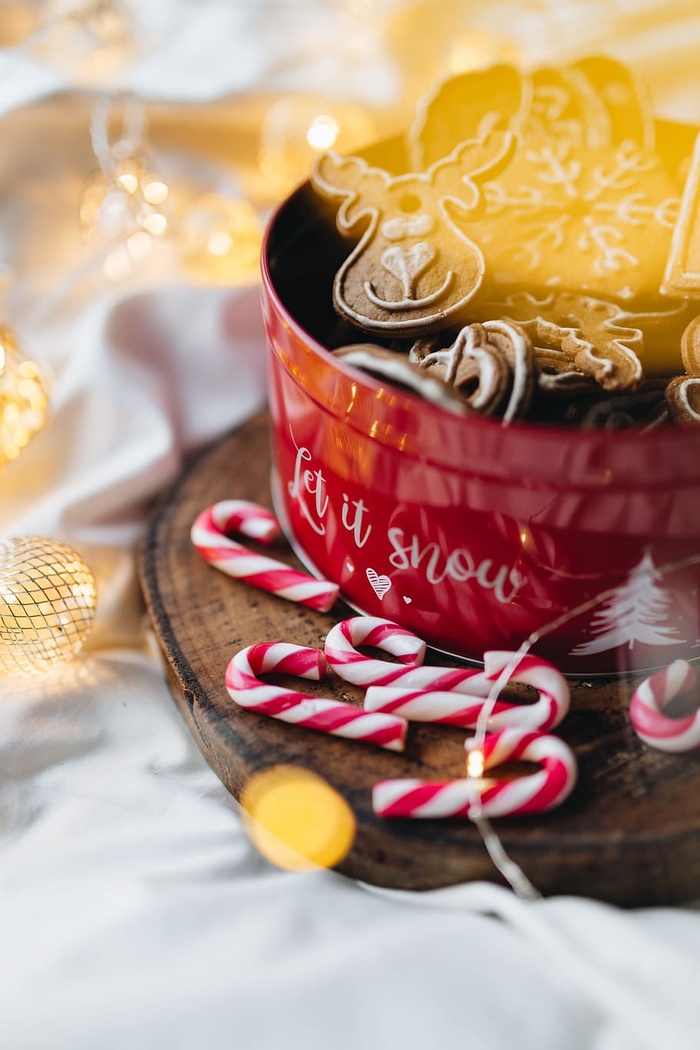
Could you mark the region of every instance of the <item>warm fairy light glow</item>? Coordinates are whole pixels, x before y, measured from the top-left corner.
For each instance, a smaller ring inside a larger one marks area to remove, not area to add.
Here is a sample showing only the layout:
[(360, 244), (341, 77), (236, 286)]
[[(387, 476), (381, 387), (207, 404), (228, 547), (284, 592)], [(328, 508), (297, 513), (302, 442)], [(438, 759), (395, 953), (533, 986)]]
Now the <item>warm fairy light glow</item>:
[(449, 53), (448, 66), (450, 73), (459, 74), (483, 68), (497, 61), (517, 62), (517, 54), (513, 45), (509, 45), (501, 38), (485, 30), (474, 30), (457, 38), (453, 44)]
[(148, 255), (152, 248), (153, 244), (152, 238), (148, 232), (142, 230), (133, 234), (128, 238), (127, 247), (129, 254), (135, 259), (140, 259)]
[(91, 630), (96, 606), (96, 584), (92, 572), (76, 552), (56, 540), (33, 536), (13, 538), (0, 543), (0, 674), (23, 677), (46, 672), (72, 658), (80, 649)]
[(162, 204), (167, 198), (169, 194), (169, 188), (162, 180), (155, 178), (145, 179), (143, 183), (143, 195), (148, 204), (155, 205)]
[(131, 263), (127, 253), (121, 250), (116, 250), (109, 255), (105, 260), (103, 264), (103, 274), (110, 280), (118, 281), (127, 278), (131, 272)]
[(118, 0), (42, 0), (41, 6), (42, 21), (37, 27), (36, 38), (31, 50), (44, 63), (70, 76), (74, 82), (103, 85), (106, 77), (115, 75), (133, 59), (135, 51), (135, 28), (128, 4)]
[(11, 329), (0, 327), (0, 468), (17, 457), (35, 434), (43, 428), (48, 416), (48, 401), (37, 365), (32, 361), (22, 357)]
[(353, 812), (343, 798), (321, 776), (299, 767), (277, 766), (253, 775), (246, 785), (241, 801), (246, 829), (253, 844), (268, 861), (285, 870), (302, 871), (334, 867), (349, 852), (355, 838), (356, 824)]
[(319, 152), (333, 147), (338, 137), (340, 131), (340, 127), (337, 121), (330, 115), (322, 114), (315, 118), (308, 129), (306, 135), (306, 139), (310, 147)]
[(152, 213), (144, 216), (142, 220), (142, 226), (147, 232), (155, 236), (160, 236), (166, 232), (168, 224), (166, 217), (158, 213)]
[(208, 239), (207, 244), (208, 251), (212, 254), (218, 256), (222, 256), (232, 249), (233, 243), (233, 239), (229, 233), (223, 230), (219, 230), (212, 233)]
[(238, 198), (230, 198), (218, 193), (204, 195), (192, 208), (178, 226), (179, 244), (185, 266), (204, 280), (232, 285), (248, 283), (258, 279), (262, 232), (261, 221), (255, 209), (248, 201)]
[(477, 749), (468, 753), (467, 758), (467, 776), (471, 778), (479, 778), (483, 775), (485, 762), (483, 752)]
[(117, 184), (126, 192), (131, 195), (135, 194), (139, 187), (139, 180), (135, 171), (131, 170), (125, 170), (118, 174), (116, 178)]
[(38, 11), (30, 9), (35, 5), (29, 5), (25, 2), (19, 1), (15, 2), (6, 2), (1, 5), (2, 15), (0, 22), (0, 48), (14, 47), (27, 39), (29, 35), (37, 30), (39, 24)]
[[(170, 194), (169, 188), (163, 180), (147, 172), (138, 160), (131, 158), (118, 162), (113, 175), (100, 171), (92, 175), (86, 184), (80, 210), (81, 221), (88, 237), (115, 241), (128, 238), (128, 254), (134, 259), (142, 258), (150, 249), (150, 237), (163, 237), (169, 228), (168, 218), (162, 209), (168, 202)], [(111, 279), (120, 279), (130, 272), (128, 256), (122, 254), (114, 258), (110, 257), (104, 264), (104, 273)]]
[(272, 199), (281, 199), (293, 186), (307, 177), (319, 152), (333, 148), (345, 154), (363, 148), (377, 136), (375, 120), (370, 110), (354, 103), (335, 102), (330, 112), (328, 108), (328, 99), (317, 95), (295, 95), (277, 100), (269, 107), (262, 125), (260, 137), (259, 168), (262, 179), (261, 187)]

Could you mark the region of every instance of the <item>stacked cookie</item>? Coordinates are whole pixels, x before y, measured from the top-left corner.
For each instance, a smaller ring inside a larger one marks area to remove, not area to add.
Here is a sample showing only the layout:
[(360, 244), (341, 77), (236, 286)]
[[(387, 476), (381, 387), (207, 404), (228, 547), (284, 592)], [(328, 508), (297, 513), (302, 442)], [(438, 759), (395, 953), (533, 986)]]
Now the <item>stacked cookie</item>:
[(334, 277), (334, 306), (341, 319), (334, 347), (350, 363), (407, 387), (455, 412), (489, 414), (507, 423), (519, 419), (611, 427), (700, 422), (700, 262), (700, 221), (693, 237), (700, 194), (700, 146), (693, 152), (693, 132), (665, 127), (660, 137), (644, 93), (629, 70), (613, 59), (591, 58), (563, 68), (541, 68), (525, 74), (505, 64), (447, 79), (421, 101), (402, 147), (403, 163), (392, 168), (329, 152), (319, 157), (311, 181), (319, 195), (338, 204), (336, 226), (355, 245)]

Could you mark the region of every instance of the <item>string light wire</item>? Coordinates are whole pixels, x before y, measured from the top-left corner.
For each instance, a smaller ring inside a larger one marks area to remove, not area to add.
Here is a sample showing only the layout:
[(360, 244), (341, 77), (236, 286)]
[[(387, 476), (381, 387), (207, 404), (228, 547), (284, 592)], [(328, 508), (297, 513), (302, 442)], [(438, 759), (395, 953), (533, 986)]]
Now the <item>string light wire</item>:
[[(527, 654), (533, 646), (571, 620), (592, 610), (616, 594), (617, 588), (613, 586), (561, 614), (557, 618), (532, 632), (519, 647), (493, 684), (479, 714), (473, 739), (470, 743), (470, 758), (481, 753), (498, 697), (516, 670), (523, 656)], [(536, 900), (542, 896), (523, 871), (509, 856), (488, 818), (484, 817), (480, 805), (480, 776), (470, 775), (468, 765), (467, 776), (473, 799), (470, 809), (470, 818), (475, 825), (496, 868), (506, 880), (516, 895), (525, 900)], [(640, 568), (640, 576), (647, 576), (651, 579), (657, 579), (700, 564), (700, 553), (657, 567)]]

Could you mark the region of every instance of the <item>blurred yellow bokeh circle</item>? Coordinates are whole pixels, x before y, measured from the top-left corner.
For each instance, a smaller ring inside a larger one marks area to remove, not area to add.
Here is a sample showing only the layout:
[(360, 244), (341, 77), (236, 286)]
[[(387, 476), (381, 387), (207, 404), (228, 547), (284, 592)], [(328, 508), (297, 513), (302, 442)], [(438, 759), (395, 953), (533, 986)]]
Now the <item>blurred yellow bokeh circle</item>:
[(241, 800), (245, 827), (253, 844), (266, 859), (280, 868), (291, 871), (305, 871), (336, 866), (350, 850), (355, 837), (356, 823), (352, 810), (339, 793), (324, 779), (311, 771), (295, 766), (276, 766), (253, 775), (246, 785)]

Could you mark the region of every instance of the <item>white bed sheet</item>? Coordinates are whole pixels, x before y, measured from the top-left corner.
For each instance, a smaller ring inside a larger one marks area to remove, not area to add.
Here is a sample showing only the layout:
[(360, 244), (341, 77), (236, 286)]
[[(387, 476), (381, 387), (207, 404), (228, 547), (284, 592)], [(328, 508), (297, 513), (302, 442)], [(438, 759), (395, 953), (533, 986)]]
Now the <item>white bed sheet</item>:
[[(0, 710), (0, 1046), (9, 1050), (122, 1050), (216, 1050), (233, 1045), (248, 1050), (410, 1050), (454, 1046), (496, 1050), (693, 1050), (700, 1045), (700, 913), (693, 907), (623, 911), (587, 899), (557, 898), (526, 904), (494, 885), (476, 884), (420, 895), (380, 892), (327, 872), (293, 875), (274, 870), (249, 846), (233, 802), (200, 755), (169, 695), (137, 591), (134, 554), (153, 500), (176, 475), (187, 455), (250, 414), (265, 401), (258, 288), (231, 291), (195, 286), (171, 263), (114, 288), (90, 272), (52, 303), (46, 298), (59, 273), (71, 271), (82, 250), (70, 209), (88, 160), (83, 100), (68, 96), (41, 99), (57, 82), (25, 62), (9, 86), (0, 73), (0, 249), (18, 272), (11, 304), (26, 345), (53, 372), (52, 423), (0, 477), (0, 536), (29, 532), (55, 536), (77, 547), (99, 576), (100, 600), (95, 632), (77, 664), (44, 680), (2, 683)], [(222, 61), (205, 86), (191, 76), (190, 97), (222, 95), (232, 87)], [(183, 95), (172, 80), (141, 70), (142, 84)]]

